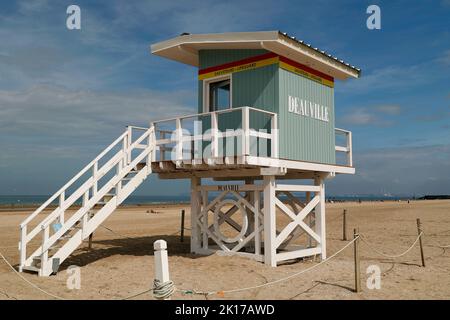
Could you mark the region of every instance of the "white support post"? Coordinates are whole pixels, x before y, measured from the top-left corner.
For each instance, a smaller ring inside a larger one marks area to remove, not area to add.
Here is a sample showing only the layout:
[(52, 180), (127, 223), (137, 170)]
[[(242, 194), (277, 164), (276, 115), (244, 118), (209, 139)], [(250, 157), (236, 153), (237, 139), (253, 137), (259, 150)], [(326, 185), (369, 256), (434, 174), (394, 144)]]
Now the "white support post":
[[(206, 250), (208, 249), (208, 235), (206, 231), (204, 230), (207, 230), (209, 225), (208, 222), (208, 212), (206, 212), (203, 217), (202, 220), (203, 229), (202, 236), (203, 249)], [(202, 203), (204, 203), (204, 204), (208, 202), (208, 191), (204, 190), (203, 192), (202, 190)]]
[(27, 225), (21, 227), (21, 231), (20, 250), (20, 262), (19, 271), (21, 272), (23, 271), (23, 267), (25, 264), (26, 259), (26, 255), (27, 235)]
[(65, 212), (63, 208), (65, 200), (65, 193), (66, 192), (62, 191), (59, 197), (59, 206), (60, 210), (59, 221), (61, 224), (61, 225), (64, 224), (65, 216)]
[[(154, 258), (155, 263), (154, 267), (155, 273), (155, 280), (158, 280), (161, 285), (170, 281), (168, 260), (167, 245), (166, 241), (162, 240), (158, 240), (154, 242)], [(170, 297), (164, 299), (166, 300), (170, 300)]]
[(275, 197), (275, 176), (265, 176), (264, 179), (264, 251), (265, 259), (264, 257), (265, 264), (272, 267), (276, 267), (276, 249), (275, 245), (276, 239), (276, 220)]
[(326, 259), (326, 237), (325, 202), (325, 189), (324, 180), (321, 176), (321, 178), (315, 178), (315, 185), (320, 187), (319, 192), (315, 193), (319, 195), (320, 199), (319, 203), (316, 208), (315, 213), (316, 222), (315, 220), (316, 227), (316, 232), (320, 237), (321, 243), (319, 244), (321, 249), (321, 257), (322, 261)]
[[(255, 228), (255, 223), (254, 225), (255, 218), (253, 213), (251, 209), (247, 207), (246, 211), (248, 216), (249, 224), (248, 231), (247, 229), (246, 236), (247, 236), (253, 232)], [(247, 191), (245, 195), (248, 201), (251, 205), (255, 206), (254, 201), (255, 203), (255, 191), (251, 190), (252, 191)], [(254, 185), (254, 179), (249, 178), (245, 178), (245, 185)]]
[(271, 158), (278, 158), (278, 129), (277, 114), (273, 114), (272, 116), (271, 123)]
[[(311, 229), (312, 225), (312, 215), (314, 214), (312, 210), (308, 215), (308, 225)], [(311, 200), (311, 192), (307, 191), (309, 192), (306, 192), (306, 198), (305, 205), (309, 203)], [(312, 240), (311, 236), (308, 236), (308, 246), (309, 248), (312, 247)]]
[(191, 238), (190, 249), (191, 253), (197, 253), (200, 248), (200, 235), (199, 228), (197, 222), (198, 217), (201, 208), (199, 191), (198, 189), (201, 184), (200, 178), (196, 177), (192, 177), (191, 180)]
[[(258, 189), (256, 192), (255, 190), (254, 201), (254, 206), (256, 210), (254, 214), (254, 226), (255, 230), (259, 230), (260, 222), (259, 211), (260, 213), (260, 192)], [(261, 253), (261, 233), (262, 232), (258, 231), (255, 234), (255, 239), (254, 237), (255, 245), (255, 253), (258, 257)]]
[[(46, 271), (48, 262), (48, 250), (41, 252), (41, 263), (39, 276), (45, 276)], [(45, 247), (49, 238), (49, 234), (50, 230), (49, 231), (50, 226), (48, 225), (44, 228), (43, 234), (42, 249)]]
[(247, 107), (243, 107), (242, 110), (242, 129), (243, 133), (242, 146), (242, 156), (246, 156), (250, 155), (250, 129), (249, 112), (249, 108)]
[(181, 161), (183, 158), (183, 136), (181, 120), (180, 118), (177, 118), (176, 121), (176, 161)]

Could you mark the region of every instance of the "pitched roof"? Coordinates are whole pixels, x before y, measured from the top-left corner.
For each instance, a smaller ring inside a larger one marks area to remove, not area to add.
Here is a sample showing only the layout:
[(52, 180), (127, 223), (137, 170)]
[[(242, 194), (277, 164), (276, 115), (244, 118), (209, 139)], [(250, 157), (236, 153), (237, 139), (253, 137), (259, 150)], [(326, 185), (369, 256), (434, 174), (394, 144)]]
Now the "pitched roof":
[(356, 78), (360, 77), (361, 70), (326, 52), (312, 46), (304, 42), (279, 31), (260, 31), (258, 32), (238, 32), (207, 34), (183, 34), (177, 37), (151, 45), (151, 51), (153, 54), (194, 66), (199, 66), (198, 51), (204, 49), (264, 49), (298, 62), (342, 80), (352, 77)]

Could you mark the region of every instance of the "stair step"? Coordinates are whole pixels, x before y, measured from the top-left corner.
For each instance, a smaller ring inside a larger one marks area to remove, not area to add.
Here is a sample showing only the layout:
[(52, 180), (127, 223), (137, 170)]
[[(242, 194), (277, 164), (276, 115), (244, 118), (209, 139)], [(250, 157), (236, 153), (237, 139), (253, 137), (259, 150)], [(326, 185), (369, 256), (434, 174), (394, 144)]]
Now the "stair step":
[[(43, 277), (57, 272), (59, 265), (83, 242), (88, 240), (82, 239), (81, 234), (86, 221), (90, 221), (89, 226), (94, 229), (98, 228), (105, 219), (115, 211), (118, 201), (113, 200), (119, 198), (121, 199), (129, 196), (135, 188), (121, 188), (122, 182), (126, 186), (132, 179), (136, 184), (136, 188), (146, 177), (140, 177), (141, 175), (150, 173), (150, 170), (141, 171), (149, 165), (144, 159), (132, 168), (127, 162), (127, 171), (122, 171), (118, 173), (123, 177), (118, 183), (116, 175), (107, 182), (105, 189), (107, 193), (99, 199), (99, 194), (94, 194), (89, 190), (86, 195), (86, 190), (82, 190), (83, 185), (73, 192), (78, 194), (78, 192), (86, 197), (88, 201), (94, 197), (99, 200), (92, 208), (87, 207), (87, 202), (82, 208), (87, 215), (69, 227), (65, 223), (61, 222), (54, 224), (52, 235), (56, 234), (61, 234), (61, 228), (66, 231), (57, 239), (56, 238), (50, 246), (48, 241), (45, 245), (51, 253), (39, 254), (36, 256), (28, 256), (26, 260), (31, 262), (26, 265), (21, 265), (20, 269), (36, 272)], [(65, 251), (61, 258), (55, 257), (56, 250)], [(156, 146), (153, 141), (149, 152), (154, 151)], [(112, 148), (119, 143), (113, 143), (108, 149)], [(116, 182), (115, 186), (112, 186), (111, 181)], [(41, 259), (48, 256), (48, 261)], [(150, 153), (144, 156), (152, 156)], [(40, 267), (45, 265), (45, 269)], [(33, 214), (40, 213), (35, 211)], [(60, 192), (54, 196), (61, 194)], [(97, 213), (101, 213), (100, 217)], [(93, 217), (97, 218), (90, 220)], [(56, 212), (54, 216), (56, 219)], [(69, 241), (64, 239), (71, 239)]]
[(28, 266), (23, 266), (23, 268), (21, 269), (29, 271), (37, 272), (41, 271), (39, 270), (41, 269), (34, 266), (30, 266), (32, 265)]

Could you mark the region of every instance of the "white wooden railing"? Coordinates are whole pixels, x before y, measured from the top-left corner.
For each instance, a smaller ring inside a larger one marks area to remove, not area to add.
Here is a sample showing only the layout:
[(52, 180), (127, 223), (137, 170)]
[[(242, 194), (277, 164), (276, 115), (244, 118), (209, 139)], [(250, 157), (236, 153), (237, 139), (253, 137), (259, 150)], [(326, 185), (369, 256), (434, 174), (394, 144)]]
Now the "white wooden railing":
[[(152, 122), (156, 133), (156, 145), (160, 152), (158, 160), (182, 161), (187, 158), (195, 160), (195, 155), (192, 151), (195, 149), (194, 144), (204, 142), (210, 143), (211, 154), (206, 157), (214, 159), (220, 157), (224, 150), (220, 150), (219, 143), (219, 139), (226, 138), (237, 138), (238, 144), (240, 144), (239, 156), (243, 156), (250, 155), (252, 151), (251, 137), (254, 137), (270, 141), (270, 157), (274, 158), (278, 158), (278, 131), (277, 114), (259, 109), (248, 107), (235, 108), (211, 112), (189, 115)], [(235, 113), (239, 116), (241, 127), (233, 129), (228, 129), (224, 132), (219, 131), (220, 122), (219, 117), (227, 113)], [(270, 119), (270, 132), (264, 132), (264, 128), (252, 128), (250, 124), (251, 112), (255, 112), (267, 115)], [(195, 128), (193, 133), (189, 132), (185, 134), (186, 127), (183, 122), (190, 121), (195, 121), (202, 122), (209, 118), (210, 120), (210, 128), (204, 132)], [(165, 155), (166, 150), (171, 152), (171, 157), (167, 158)], [(229, 154), (228, 152), (222, 156), (237, 156), (234, 154)], [(187, 145), (189, 148), (183, 147)]]
[[(20, 224), (21, 239), (19, 243), (20, 257), (20, 269), (30, 264), (34, 257), (41, 256), (42, 269), (45, 269), (45, 265), (48, 261), (48, 250), (67, 232), (76, 224), (81, 222), (81, 227), (85, 234), (90, 233), (96, 226), (88, 224), (88, 214), (90, 209), (100, 201), (109, 192), (114, 189), (114, 196), (119, 197), (122, 189), (122, 179), (140, 163), (145, 162), (147, 170), (150, 170), (154, 146), (154, 129), (129, 126), (125, 132), (121, 135), (110, 145), (43, 204)], [(42, 242), (39, 248), (30, 255), (27, 254), (27, 244), (37, 237), (41, 233)], [(81, 200), (81, 206), (69, 219), (65, 219), (66, 210)], [(99, 184), (102, 178), (107, 178), (109, 174), (114, 175), (103, 184)], [(59, 224), (59, 229), (51, 230), (50, 226), (55, 223)], [(46, 216), (42, 215), (45, 210), (53, 210)], [(56, 209), (52, 204), (57, 200)], [(119, 204), (123, 199), (116, 199)], [(30, 225), (33, 229), (28, 232)], [(71, 193), (69, 189), (76, 189)]]
[(352, 132), (347, 130), (336, 128), (335, 127), (335, 132), (336, 136), (342, 135), (344, 136), (346, 141), (346, 145), (344, 146), (340, 146), (336, 145), (335, 148), (336, 152), (342, 152), (346, 153), (346, 161), (345, 165), (351, 167), (353, 167), (352, 151)]

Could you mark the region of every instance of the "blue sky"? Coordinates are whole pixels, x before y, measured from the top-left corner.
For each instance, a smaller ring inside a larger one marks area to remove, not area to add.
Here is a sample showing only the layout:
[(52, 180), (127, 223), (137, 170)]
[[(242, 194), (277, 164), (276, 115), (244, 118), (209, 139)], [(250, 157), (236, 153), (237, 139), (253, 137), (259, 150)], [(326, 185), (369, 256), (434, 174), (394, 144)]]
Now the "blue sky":
[[(328, 194), (377, 194), (384, 193), (405, 194), (450, 193), (450, 1), (263, 1), (39, 1), (4, 1), (0, 6), (0, 173), (0, 194), (49, 194), (54, 192), (124, 130), (125, 124), (146, 125), (152, 119), (196, 112), (196, 69), (149, 54), (149, 44), (186, 32), (197, 33), (237, 31), (283, 30), (361, 68), (363, 78), (345, 82), (337, 81), (335, 91), (336, 125), (353, 131), (355, 164), (358, 172), (355, 176), (339, 176), (328, 184)], [(188, 192), (188, 184), (180, 182), (160, 181), (151, 177), (136, 193), (143, 195), (181, 194)], [(81, 7), (81, 31), (69, 31), (66, 27), (66, 7), (74, 3)], [(375, 3), (381, 7), (382, 30), (366, 29), (366, 7)]]

